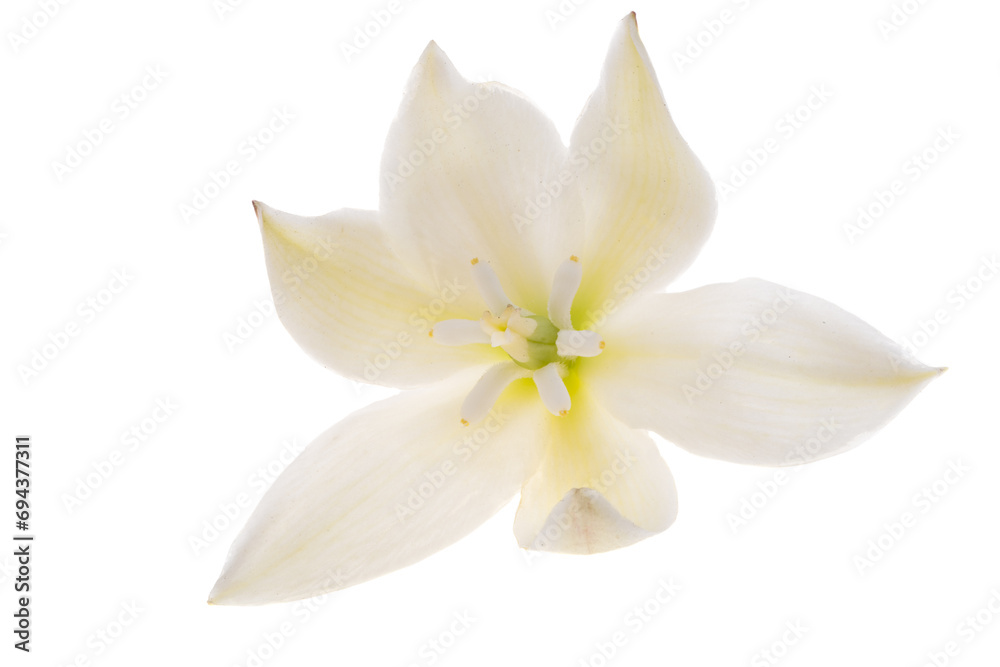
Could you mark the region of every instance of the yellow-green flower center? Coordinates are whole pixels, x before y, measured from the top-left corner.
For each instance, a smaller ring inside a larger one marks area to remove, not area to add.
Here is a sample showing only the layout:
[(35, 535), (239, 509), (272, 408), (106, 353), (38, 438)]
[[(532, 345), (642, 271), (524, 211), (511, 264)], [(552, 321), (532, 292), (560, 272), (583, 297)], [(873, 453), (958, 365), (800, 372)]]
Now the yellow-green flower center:
[(571, 401), (564, 379), (577, 358), (597, 356), (604, 348), (604, 342), (595, 331), (573, 329), (570, 314), (573, 299), (580, 284), (582, 273), (578, 258), (574, 255), (556, 270), (548, 305), (548, 317), (535, 314), (513, 304), (504, 292), (497, 276), (487, 264), (476, 259), (471, 261), (474, 280), (488, 308), (479, 320), (447, 320), (438, 322), (429, 333), (438, 342), (445, 345), (486, 344), (503, 349), (514, 363), (500, 364), (486, 372), (473, 388), (462, 407), (462, 422), (468, 424), (485, 417), (506, 386), (515, 380), (529, 377), (533, 379), (542, 401), (552, 414), (562, 416), (569, 412)]

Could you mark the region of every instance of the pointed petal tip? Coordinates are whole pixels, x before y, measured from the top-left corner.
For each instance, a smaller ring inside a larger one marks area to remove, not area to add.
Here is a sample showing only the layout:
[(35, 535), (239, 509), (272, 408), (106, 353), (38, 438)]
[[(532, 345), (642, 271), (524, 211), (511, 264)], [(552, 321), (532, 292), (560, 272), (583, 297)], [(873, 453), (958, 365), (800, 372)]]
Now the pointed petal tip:
[(420, 60), (424, 60), (429, 58), (436, 54), (442, 53), (441, 49), (435, 40), (430, 40), (421, 55)]
[(227, 599), (226, 591), (223, 588), (223, 576), (221, 573), (209, 593), (207, 599), (207, 604), (213, 606), (221, 606), (231, 604)]
[(647, 51), (639, 35), (637, 19), (634, 11), (627, 15), (619, 22), (611, 48), (611, 53), (615, 52), (615, 46), (616, 42), (620, 50), (623, 46), (627, 50), (629, 46), (634, 48), (644, 67), (648, 70), (650, 75), (655, 78), (656, 75)]
[(419, 58), (418, 64), (426, 66), (439, 66), (443, 65), (452, 66), (449, 58), (442, 48), (434, 40), (430, 40)]
[(948, 369), (948, 367), (927, 367), (926, 371), (923, 374), (922, 380), (928, 383), (933, 380), (943, 375)]
[(929, 366), (924, 364), (915, 358), (912, 357), (908, 359), (909, 363), (909, 368), (904, 369), (901, 364), (896, 366), (897, 370), (907, 381), (925, 383), (929, 382), (944, 374), (948, 369), (948, 367), (941, 367)]
[(211, 606), (245, 606), (266, 604), (272, 601), (265, 598), (257, 598), (252, 595), (241, 594), (237, 592), (238, 587), (233, 585), (233, 582), (227, 578), (225, 570), (215, 584), (209, 594), (207, 600), (207, 604)]
[(262, 202), (257, 200), (252, 200), (252, 203), (259, 227), (263, 228), (265, 222), (264, 218), (265, 214), (273, 210), (273, 209)]
[(220, 600), (220, 597), (217, 591), (218, 584), (216, 584), (210, 592), (207, 598), (206, 603), (210, 606), (222, 606), (226, 604), (224, 601)]
[(447, 90), (449, 86), (464, 80), (458, 72), (451, 60), (435, 41), (431, 40), (421, 54), (411, 73), (407, 94), (411, 95), (419, 88), (429, 85), (431, 90)]
[(638, 41), (638, 30), (636, 14), (634, 11), (626, 15), (619, 23), (619, 30), (622, 32), (627, 33), (633, 42)]

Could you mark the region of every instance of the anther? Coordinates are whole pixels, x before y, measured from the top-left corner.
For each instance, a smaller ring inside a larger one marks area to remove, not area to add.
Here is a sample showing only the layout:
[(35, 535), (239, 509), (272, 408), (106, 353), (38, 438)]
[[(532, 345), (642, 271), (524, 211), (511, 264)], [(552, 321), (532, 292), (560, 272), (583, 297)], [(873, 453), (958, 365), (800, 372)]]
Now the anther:
[(562, 365), (558, 363), (552, 363), (534, 372), (532, 377), (544, 405), (554, 416), (565, 416), (571, 407), (571, 398), (561, 376)]

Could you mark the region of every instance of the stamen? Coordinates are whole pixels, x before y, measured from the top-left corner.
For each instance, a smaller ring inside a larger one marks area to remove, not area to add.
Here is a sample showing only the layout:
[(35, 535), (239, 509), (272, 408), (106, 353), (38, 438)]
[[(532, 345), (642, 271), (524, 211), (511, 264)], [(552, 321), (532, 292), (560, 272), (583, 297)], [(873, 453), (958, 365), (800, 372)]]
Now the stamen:
[(461, 416), (463, 424), (475, 423), (486, 417), (507, 386), (514, 381), (529, 376), (530, 372), (510, 362), (504, 362), (491, 367), (479, 380), (465, 399), (461, 408)]
[(507, 323), (507, 328), (512, 331), (526, 338), (530, 338), (535, 332), (538, 327), (538, 322), (534, 319), (523, 316), (523, 312), (519, 309), (512, 314)]
[(505, 293), (496, 274), (487, 263), (474, 258), (472, 262), (472, 272), (474, 281), (487, 306), (492, 314), (499, 316), (511, 302)]
[(484, 332), (480, 321), (472, 320), (452, 319), (454, 320), (446, 320), (436, 323), (428, 334), (434, 338), (435, 342), (448, 346), (458, 346), (479, 343), (490, 343), (490, 337)]
[(584, 330), (563, 329), (557, 334), (556, 345), (558, 354), (563, 357), (595, 357), (603, 351), (605, 344), (601, 336), (594, 331)]
[(548, 311), (549, 319), (558, 329), (572, 329), (571, 312), (571, 307), (582, 278), (582, 268), (576, 255), (562, 263), (556, 271), (548, 303)]
[(571, 398), (561, 376), (562, 365), (558, 363), (551, 363), (536, 371), (532, 376), (540, 397), (546, 408), (555, 416), (566, 416), (571, 406)]

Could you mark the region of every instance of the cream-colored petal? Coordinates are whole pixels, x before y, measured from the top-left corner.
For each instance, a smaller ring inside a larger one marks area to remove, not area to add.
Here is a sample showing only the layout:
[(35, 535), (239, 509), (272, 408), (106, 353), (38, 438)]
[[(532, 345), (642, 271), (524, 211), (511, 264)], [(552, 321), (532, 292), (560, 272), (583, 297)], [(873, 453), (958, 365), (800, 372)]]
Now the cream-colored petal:
[(581, 331), (569, 329), (563, 329), (557, 335), (556, 344), (558, 355), (565, 357), (575, 357), (579, 356), (590, 357), (599, 355), (605, 347), (605, 343), (602, 337), (594, 331), (585, 330)]
[(346, 209), (315, 217), (296, 217), (255, 201), (255, 206), (262, 231), (266, 262), (277, 312), (285, 327), (305, 351), (340, 374), (359, 381), (397, 387), (422, 386), (474, 365), (487, 366), (505, 357), (487, 346), (450, 347), (437, 343), (429, 334), (434, 323), (454, 318), (479, 318), (481, 311), (464, 312), (458, 304), (462, 297), (475, 290), (470, 276), (447, 283), (438, 290), (423, 287), (388, 246), (375, 212)]
[[(473, 258), (493, 269), (511, 302), (534, 312), (544, 312), (549, 286), (558, 263), (575, 252), (582, 224), (579, 194), (574, 183), (560, 184), (560, 174), (566, 170), (567, 151), (554, 125), (520, 93), (497, 83), (473, 83), (464, 79), (436, 44), (430, 43), (414, 69), (396, 119), (388, 135), (381, 164), (380, 213), (396, 249), (408, 262), (420, 267), (434, 284), (469, 279)], [(472, 301), (482, 309), (482, 300)]]
[(449, 346), (462, 346), (472, 344), (491, 344), (491, 337), (486, 334), (480, 321), (460, 319), (462, 320), (443, 320), (435, 323), (428, 334), (439, 344)]
[(466, 535), (506, 504), (538, 463), (538, 406), (524, 400), (531, 394), (514, 388), (499, 401), (491, 415), (477, 425), (464, 427), (458, 422), (459, 407), (474, 378), (465, 374), (433, 389), (408, 391), (360, 410), (319, 436), (275, 481), (232, 546), (223, 571), (209, 598), (213, 604), (248, 605), (290, 601), (344, 588), (417, 562)]
[(581, 389), (573, 395), (574, 406), (566, 417), (550, 418), (544, 459), (535, 474), (525, 483), (515, 521), (515, 535), (521, 547), (533, 550), (582, 554), (603, 552), (628, 545), (667, 529), (676, 518), (677, 500), (673, 478), (651, 438), (645, 433), (628, 428), (612, 417)]
[(583, 282), (574, 305), (574, 323), (584, 329), (609, 300), (618, 305), (635, 292), (657, 290), (682, 272), (693, 260), (710, 233), (717, 210), (713, 182), (674, 125), (648, 55), (638, 35), (634, 13), (624, 18), (612, 41), (598, 87), (591, 96), (573, 132), (570, 149), (573, 164), (577, 166), (586, 215), (586, 249), (580, 257), (585, 267)]
[(679, 294), (645, 295), (609, 321), (602, 331), (609, 344), (601, 356), (581, 361), (581, 373), (605, 407), (631, 427), (650, 429), (694, 453), (735, 462), (764, 465), (790, 465), (823, 458), (851, 448), (889, 422), (941, 369), (931, 368), (905, 356), (900, 346), (848, 312), (824, 300), (759, 279), (748, 279), (733, 283), (712, 285)]

